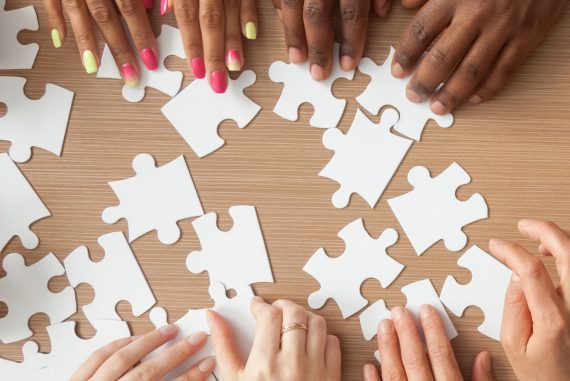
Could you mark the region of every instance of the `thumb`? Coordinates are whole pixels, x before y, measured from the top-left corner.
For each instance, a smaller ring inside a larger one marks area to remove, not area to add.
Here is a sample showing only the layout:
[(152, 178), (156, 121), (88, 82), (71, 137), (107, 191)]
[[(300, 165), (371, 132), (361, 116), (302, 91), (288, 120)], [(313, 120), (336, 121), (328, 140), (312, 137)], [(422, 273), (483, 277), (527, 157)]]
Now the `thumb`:
[(244, 367), (243, 361), (238, 351), (233, 330), (225, 319), (216, 312), (212, 310), (208, 310), (207, 313), (208, 322), (210, 326), (213, 350), (218, 364), (222, 374), (222, 379), (233, 379), (241, 372)]
[(475, 359), (472, 370), (472, 381), (495, 381), (495, 378), (493, 374), (492, 367), (491, 357), (489, 353), (485, 351), (478, 354)]
[(517, 275), (513, 273), (510, 283), (506, 291), (501, 329), (500, 335), (501, 343), (508, 355), (515, 351), (519, 351), (526, 348), (527, 344), (532, 333), (532, 320), (530, 311), (528, 305), (520, 280)]

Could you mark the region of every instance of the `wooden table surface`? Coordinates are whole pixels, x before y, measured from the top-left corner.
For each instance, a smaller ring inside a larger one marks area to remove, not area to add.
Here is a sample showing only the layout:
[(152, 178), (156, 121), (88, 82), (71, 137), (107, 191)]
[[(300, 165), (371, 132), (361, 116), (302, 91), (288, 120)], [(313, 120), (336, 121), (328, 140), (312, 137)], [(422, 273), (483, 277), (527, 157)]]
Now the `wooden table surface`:
[[(405, 178), (410, 168), (422, 164), (437, 174), (457, 160), (474, 178), (471, 184), (458, 190), (459, 198), (465, 199), (477, 191), (483, 194), (490, 206), (490, 218), (465, 228), (471, 242), (485, 248), (490, 237), (515, 239), (535, 251), (536, 245), (520, 238), (515, 225), (520, 217), (543, 217), (570, 228), (570, 70), (570, 11), (566, 13), (544, 44), (523, 66), (504, 92), (494, 100), (477, 107), (465, 107), (455, 113), (456, 123), (447, 131), (430, 123), (421, 142), (415, 144), (377, 207), (372, 209), (356, 195), (347, 209), (336, 210), (329, 201), (338, 184), (317, 175), (333, 154), (321, 145), (322, 130), (309, 127), (312, 107), (303, 105), (299, 122), (284, 121), (271, 112), (282, 88), (268, 79), (268, 67), (274, 60), (287, 60), (282, 30), (269, 1), (259, 1), (261, 21), (258, 41), (246, 43), (246, 68), (255, 70), (259, 79), (246, 93), (264, 108), (248, 127), (240, 131), (231, 120), (220, 127), (226, 146), (206, 158), (198, 159), (159, 110), (169, 97), (150, 88), (143, 102), (132, 105), (121, 98), (122, 82), (85, 75), (72, 36), (61, 50), (52, 49), (46, 14), (40, 2), (35, 1), (41, 30), (21, 32), (20, 41), (40, 43), (40, 51), (33, 70), (4, 71), (0, 74), (27, 77), (26, 93), (33, 98), (41, 97), (47, 82), (62, 86), (76, 93), (62, 158), (35, 149), (32, 160), (20, 167), (53, 215), (32, 225), (41, 242), (36, 250), (28, 251), (14, 238), (0, 257), (11, 252), (21, 252), (30, 264), (52, 251), (61, 259), (80, 245), (89, 245), (94, 261), (104, 256), (95, 239), (102, 234), (127, 228), (124, 220), (109, 226), (101, 220), (101, 210), (118, 202), (107, 182), (132, 176), (131, 158), (143, 151), (154, 155), (159, 166), (183, 154), (190, 168), (206, 212), (219, 212), (220, 228), (229, 229), (232, 223), (226, 209), (233, 205), (248, 204), (256, 206), (277, 283), (255, 285), (256, 292), (270, 301), (285, 297), (306, 306), (308, 295), (320, 285), (301, 268), (318, 247), (325, 247), (330, 256), (340, 255), (345, 247), (336, 234), (350, 222), (362, 216), (371, 235), (378, 236), (384, 228), (398, 228), (401, 239), (390, 253), (407, 267), (389, 289), (381, 289), (377, 282), (366, 280), (361, 291), (368, 300), (385, 299), (389, 307), (406, 303), (400, 287), (412, 282), (429, 277), (439, 292), (447, 275), (454, 274), (462, 283), (471, 280), (469, 271), (455, 265), (460, 253), (447, 252), (440, 242), (422, 257), (416, 256), (385, 200), (412, 189)], [(173, 246), (162, 245), (152, 232), (131, 244), (159, 303), (169, 311), (171, 322), (180, 317), (190, 308), (212, 306), (207, 292), (208, 276), (190, 274), (184, 265), (187, 253), (201, 248), (189, 220), (181, 221), (182, 239)], [(500, 345), (475, 331), (484, 317), (478, 308), (469, 308), (463, 318), (451, 317), (460, 334), (453, 344), (464, 375), (469, 378), (472, 360), (480, 350), (491, 351), (496, 374), (501, 381), (515, 378)], [(361, 365), (373, 360), (374, 343), (363, 340), (357, 314), (345, 321), (333, 301), (318, 312), (328, 319), (330, 332), (340, 337), (343, 350), (343, 380), (361, 380)], [(372, 18), (366, 55), (381, 63), (414, 13), (397, 8), (386, 22)], [(340, 126), (346, 132), (358, 107), (355, 100), (370, 80), (359, 72), (354, 81), (337, 80), (333, 93), (348, 100), (349, 104)], [(147, 314), (135, 319), (127, 302), (121, 302), (117, 309), (136, 335), (152, 329)], [(32, 317), (31, 326), (43, 352), (51, 349), (45, 329), (50, 320), (42, 314)], [(11, 345), (0, 344), (0, 356), (19, 360), (22, 341)], [(79, 335), (86, 338), (95, 334), (80, 311), (71, 318), (78, 321)], [(88, 284), (77, 288), (79, 306), (90, 302), (93, 294)], [(161, 22), (175, 25), (173, 15), (161, 19), (156, 8), (152, 16), (155, 33), (159, 32)], [(185, 85), (192, 80), (183, 60), (168, 58), (168, 66), (185, 70)], [(51, 290), (61, 290), (67, 283), (63, 276), (50, 282)], [(7, 10), (30, 4), (25, 0), (8, 0)], [(6, 151), (8, 143), (0, 142), (0, 151)], [(553, 261), (545, 260), (554, 275)], [(0, 107), (0, 116), (7, 111)]]

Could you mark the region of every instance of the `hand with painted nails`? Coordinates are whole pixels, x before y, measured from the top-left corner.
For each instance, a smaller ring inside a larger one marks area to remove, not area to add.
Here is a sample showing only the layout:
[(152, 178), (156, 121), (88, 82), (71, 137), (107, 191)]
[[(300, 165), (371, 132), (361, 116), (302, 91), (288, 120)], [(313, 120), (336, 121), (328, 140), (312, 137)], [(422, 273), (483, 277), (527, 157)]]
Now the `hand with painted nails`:
[(234, 72), (240, 71), (244, 64), (244, 57), (242, 41), (242, 35), (249, 40), (255, 40), (257, 36), (257, 15), (256, 0), (161, 0), (161, 14), (163, 15), (173, 9), (180, 29), (189, 65), (197, 79), (207, 77), (212, 88), (217, 93), (224, 93), (227, 88), (228, 80), (228, 70)]
[[(138, 381), (142, 380), (149, 381), (158, 381), (197, 352), (206, 343), (207, 337), (205, 333), (197, 332), (185, 339), (178, 341), (161, 353), (151, 359), (143, 361), (144, 357), (176, 337), (179, 329), (176, 325), (168, 325), (138, 338), (132, 337), (117, 340), (101, 348), (92, 354), (80, 367), (70, 379), (70, 381)], [(173, 381), (205, 381), (211, 374), (216, 364), (214, 358), (208, 357), (200, 361)]]
[[(419, 320), (425, 339), (425, 347), (418, 331), (415, 318), (408, 310), (402, 307), (396, 307), (392, 309), (391, 316), (392, 320), (384, 320), (380, 322), (377, 335), (379, 352), (381, 357), (381, 377), (375, 365), (371, 364), (364, 365), (364, 381), (397, 380), (464, 380), (459, 368), (450, 342), (447, 337), (443, 323), (437, 311), (429, 305), (425, 305), (420, 308)], [(472, 370), (472, 381), (494, 381), (491, 365), (491, 360), (488, 352), (482, 352), (475, 358)]]
[(518, 227), (523, 236), (533, 241), (539, 242), (538, 252), (542, 255), (555, 257), (559, 280), (557, 286), (541, 260), (517, 244), (500, 240), (491, 240), (490, 247), (492, 254), (512, 269), (514, 274), (506, 293), (503, 319), (500, 336), (503, 347), (518, 379), (522, 381), (531, 380), (542, 380), (557, 381), (568, 380), (570, 373), (570, 236), (553, 223), (539, 220), (521, 220)]
[(403, 33), (398, 43), (392, 69), (393, 76), (406, 77), (417, 65), (417, 70), (409, 83), (407, 95), (411, 101), (422, 102), (430, 99), (432, 111), (437, 114), (445, 114), (455, 109), (467, 100), (471, 104), (478, 104), (491, 98), (503, 89), (515, 70), (542, 41), (561, 15), (569, 0), (496, 0), (492, 1), (470, 0), (442, 0), (432, 1), (422, 0), (425, 4), (419, 11)]
[[(140, 70), (136, 56), (139, 55), (142, 61), (149, 70), (155, 70), (158, 66), (158, 51), (147, 13), (145, 8), (152, 7), (152, 0), (108, 0), (44, 0), (50, 22), (52, 39), (55, 48), (61, 47), (67, 37), (67, 29), (63, 9), (68, 15), (84, 68), (88, 74), (97, 73), (100, 62), (93, 22), (98, 26), (106, 41), (123, 78), (127, 86), (135, 86), (138, 82)], [(124, 19), (137, 52), (133, 48), (120, 20), (120, 14)]]
[(291, 381), (302, 380), (339, 381), (341, 376), (341, 355), (339, 341), (335, 336), (328, 335), (326, 323), (323, 318), (290, 301), (280, 300), (270, 305), (257, 296), (252, 302), (251, 309), (257, 323), (254, 343), (247, 362), (240, 357), (231, 328), (226, 321), (213, 311), (209, 311), (209, 319), (214, 352), (224, 381)]

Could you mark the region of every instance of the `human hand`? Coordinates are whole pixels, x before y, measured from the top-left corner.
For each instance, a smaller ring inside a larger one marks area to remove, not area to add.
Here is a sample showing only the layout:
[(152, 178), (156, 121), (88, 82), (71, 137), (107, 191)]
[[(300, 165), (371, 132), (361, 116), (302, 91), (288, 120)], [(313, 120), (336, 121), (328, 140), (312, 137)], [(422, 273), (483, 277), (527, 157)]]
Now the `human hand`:
[[(326, 323), (323, 318), (290, 301), (280, 300), (270, 305), (266, 303), (259, 297), (254, 297), (251, 306), (252, 312), (257, 322), (254, 343), (247, 363), (239, 355), (231, 328), (221, 316), (210, 310), (208, 314), (214, 351), (222, 374), (221, 378), (225, 381), (303, 381), (308, 380), (331, 381), (339, 381), (341, 374), (341, 355), (339, 341), (335, 336), (327, 335)], [(282, 328), (292, 324), (299, 324), (307, 329), (294, 328), (282, 333)]]
[[(131, 337), (118, 340), (111, 343), (94, 352), (75, 373), (69, 381), (77, 381), (159, 381), (169, 372), (185, 361), (203, 347), (207, 338), (204, 333), (196, 333), (184, 340), (181, 340), (152, 359), (140, 363), (144, 357), (170, 340), (176, 337), (178, 330), (177, 325), (169, 325), (138, 338)], [(173, 381), (203, 381), (208, 378), (215, 366), (214, 358), (205, 358), (193, 366), (184, 374)]]
[[(443, 323), (438, 313), (432, 306), (424, 305), (420, 309), (420, 324), (424, 333), (427, 350), (427, 356), (413, 316), (409, 311), (401, 307), (393, 308), (391, 314), (392, 320), (384, 320), (379, 323), (377, 339), (382, 362), (381, 367), (381, 378), (376, 367), (372, 363), (364, 366), (364, 381), (411, 380), (463, 380), (450, 342), (447, 337)], [(491, 360), (488, 352), (482, 352), (475, 358), (472, 373), (472, 381), (494, 381), (491, 365)]]
[(251, 40), (255, 40), (257, 36), (257, 15), (256, 0), (162, 0), (161, 5), (162, 16), (173, 8), (182, 37), (189, 64), (196, 78), (204, 78), (208, 75), (210, 85), (216, 93), (224, 93), (227, 88), (228, 76), (228, 71), (240, 71), (244, 63), (244, 56), (242, 42), (242, 35)]
[(556, 381), (568, 380), (570, 373), (570, 236), (553, 223), (537, 220), (523, 220), (519, 222), (519, 231), (529, 239), (540, 242), (539, 253), (543, 255), (552, 255), (556, 260), (556, 265), (560, 278), (559, 285), (555, 286), (542, 261), (515, 243), (492, 239), (490, 246), (491, 253), (512, 269), (514, 274), (506, 293), (503, 321), (501, 329), (501, 342), (512, 366), (519, 380), (543, 380)]
[(123, 28), (115, 7), (115, 4), (125, 21), (141, 60), (149, 70), (155, 70), (158, 66), (158, 51), (155, 38), (144, 6), (152, 7), (152, 0), (132, 0), (44, 0), (50, 22), (52, 38), (55, 47), (59, 48), (66, 39), (67, 29), (63, 13), (63, 7), (69, 18), (84, 68), (88, 74), (97, 72), (100, 61), (92, 20), (96, 23), (108, 45), (123, 78), (127, 86), (137, 86), (140, 70), (135, 53)]
[[(491, 1), (471, 0), (433, 0), (426, 3), (419, 11), (403, 33), (397, 45), (396, 52), (392, 66), (392, 74), (397, 77), (406, 77), (419, 62), (419, 66), (408, 86), (407, 95), (411, 101), (422, 102), (431, 97), (431, 110), (437, 114), (444, 114), (452, 111), (468, 99), (470, 104), (478, 104), (491, 98), (503, 89), (513, 72), (542, 41), (563, 12), (569, 0), (495, 0)], [(444, 86), (438, 90), (438, 86), (444, 82)]]

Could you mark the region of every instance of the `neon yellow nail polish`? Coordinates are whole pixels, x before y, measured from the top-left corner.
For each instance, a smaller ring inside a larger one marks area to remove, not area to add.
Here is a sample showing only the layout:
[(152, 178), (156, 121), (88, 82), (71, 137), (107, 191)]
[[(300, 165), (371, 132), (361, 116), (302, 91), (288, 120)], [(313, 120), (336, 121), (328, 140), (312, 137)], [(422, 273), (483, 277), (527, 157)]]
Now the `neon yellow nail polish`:
[(60, 35), (58, 30), (54, 28), (54, 29), (51, 30), (51, 34), (53, 45), (56, 48), (60, 48), (62, 45), (62, 43)]
[(95, 56), (91, 50), (85, 50), (82, 55), (83, 63), (84, 66), (87, 73), (90, 74), (97, 72), (98, 68), (97, 60), (96, 60)]
[(255, 23), (251, 22), (247, 22), (245, 28), (246, 34), (246, 38), (250, 40), (255, 40), (257, 37), (257, 31)]

